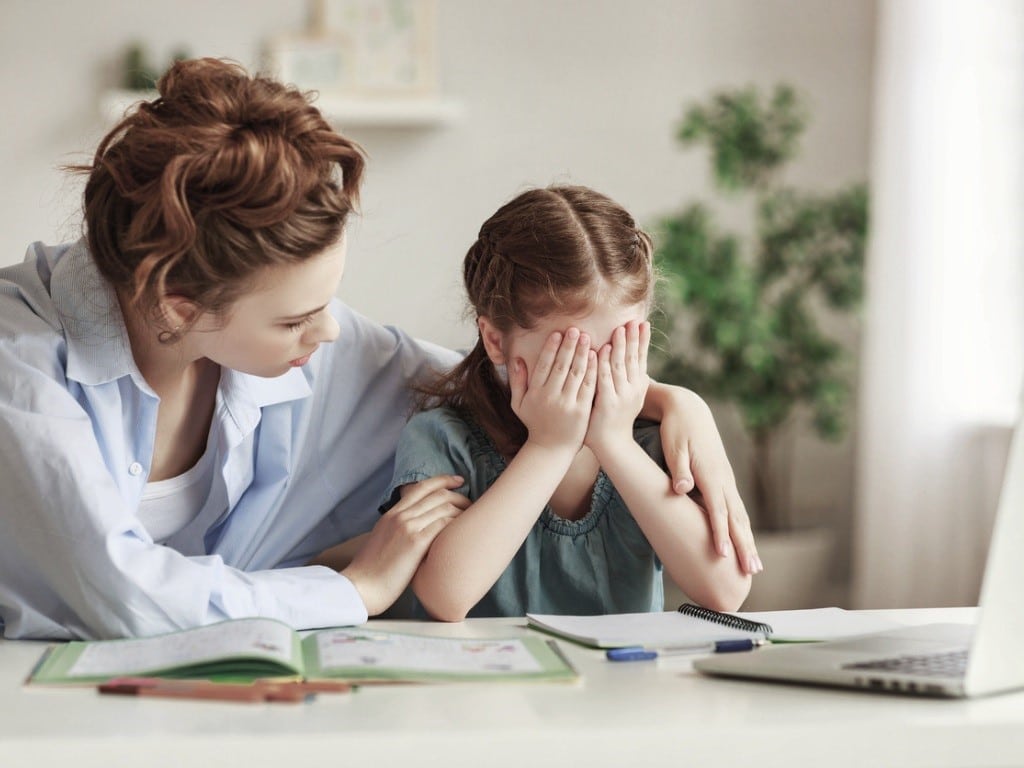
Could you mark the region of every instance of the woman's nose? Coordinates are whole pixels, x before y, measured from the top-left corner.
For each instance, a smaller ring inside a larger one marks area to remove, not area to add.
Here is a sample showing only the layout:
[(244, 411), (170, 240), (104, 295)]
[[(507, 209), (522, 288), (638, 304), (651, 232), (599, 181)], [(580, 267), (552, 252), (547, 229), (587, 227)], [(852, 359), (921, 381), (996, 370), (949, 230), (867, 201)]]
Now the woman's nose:
[(314, 323), (307, 333), (306, 338), (309, 342), (324, 343), (330, 343), (336, 340), (340, 332), (340, 328), (338, 322), (329, 311), (325, 309), (319, 316), (318, 321)]

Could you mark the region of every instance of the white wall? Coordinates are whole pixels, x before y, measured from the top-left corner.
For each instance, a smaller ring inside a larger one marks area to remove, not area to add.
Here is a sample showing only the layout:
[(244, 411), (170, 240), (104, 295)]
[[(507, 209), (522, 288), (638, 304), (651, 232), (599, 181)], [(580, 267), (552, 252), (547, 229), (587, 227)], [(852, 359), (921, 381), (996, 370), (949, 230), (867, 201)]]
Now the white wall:
[[(821, 189), (866, 178), (875, 6), (872, 0), (438, 0), (438, 28), (442, 86), (446, 96), (464, 104), (465, 118), (452, 126), (421, 131), (365, 129), (350, 132), (371, 154), (362, 221), (357, 225), (342, 295), (364, 313), (450, 346), (465, 346), (472, 338), (460, 319), (459, 263), (483, 219), (524, 186), (569, 181), (591, 185), (615, 197), (644, 222), (708, 190), (704, 156), (680, 151), (672, 136), (684, 104), (722, 86), (789, 81), (808, 94), (814, 117), (791, 181)], [(79, 187), (56, 171), (57, 164), (83, 158), (103, 132), (96, 100), (101, 90), (116, 83), (116, 66), (128, 42), (141, 39), (161, 59), (183, 43), (195, 55), (227, 56), (255, 66), (261, 42), (271, 35), (302, 27), (305, 4), (280, 0), (102, 0), (0, 0), (0, 96), (7, 138), (0, 148), (0, 266), (18, 261), (31, 240), (58, 241), (76, 236)], [(803, 466), (794, 483), (795, 505), (848, 518), (852, 485), (851, 441), (822, 449), (815, 441), (798, 439), (794, 447)], [(743, 451), (736, 447), (733, 457), (742, 476)]]

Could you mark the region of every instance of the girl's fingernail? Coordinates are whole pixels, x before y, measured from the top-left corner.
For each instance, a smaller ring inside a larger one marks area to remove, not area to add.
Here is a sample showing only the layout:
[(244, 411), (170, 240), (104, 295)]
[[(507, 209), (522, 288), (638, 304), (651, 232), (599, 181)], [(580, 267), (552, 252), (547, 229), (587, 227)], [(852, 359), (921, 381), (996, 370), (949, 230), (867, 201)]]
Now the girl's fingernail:
[(719, 550), (722, 557), (728, 557), (731, 552), (731, 545), (728, 541), (721, 543)]

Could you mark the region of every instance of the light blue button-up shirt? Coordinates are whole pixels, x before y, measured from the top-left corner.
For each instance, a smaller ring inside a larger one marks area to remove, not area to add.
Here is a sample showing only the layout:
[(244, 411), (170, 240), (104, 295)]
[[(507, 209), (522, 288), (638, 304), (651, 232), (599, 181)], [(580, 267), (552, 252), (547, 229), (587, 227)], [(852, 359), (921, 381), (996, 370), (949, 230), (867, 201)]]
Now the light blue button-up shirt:
[(136, 368), (117, 300), (81, 242), (52, 247), (34, 243), (22, 264), (0, 270), (0, 624), (9, 638), (47, 638), (143, 636), (244, 616), (269, 616), (300, 629), (362, 623), (368, 614), (353, 584), (331, 569), (302, 564), (322, 549), (371, 529), (377, 518), (376, 505), (391, 476), (396, 441), (410, 410), (408, 383), (428, 369), (453, 365), (458, 355), (372, 322), (335, 300), (330, 307), (342, 330), (336, 343), (321, 346), (307, 365), (270, 380), (224, 369), (218, 390), (209, 443), (216, 469), (209, 497), (197, 517), (162, 545), (155, 544), (137, 516), (152, 457), (159, 400)]

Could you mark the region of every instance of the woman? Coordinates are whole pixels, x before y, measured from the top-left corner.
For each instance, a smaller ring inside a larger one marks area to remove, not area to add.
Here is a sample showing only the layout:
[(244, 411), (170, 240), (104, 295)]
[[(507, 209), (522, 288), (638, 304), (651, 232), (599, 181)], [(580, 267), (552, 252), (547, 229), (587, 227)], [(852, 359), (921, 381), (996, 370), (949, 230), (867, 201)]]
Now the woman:
[[(333, 298), (345, 265), (344, 222), (356, 204), (364, 160), (359, 147), (334, 132), (302, 94), (225, 62), (208, 59), (177, 63), (159, 82), (160, 97), (126, 118), (103, 140), (86, 172), (84, 240), (55, 247), (34, 244), (19, 266), (0, 270), (0, 615), (7, 638), (42, 638), (144, 636), (249, 615), (273, 616), (297, 628), (359, 623), (387, 608), (405, 588), (433, 538), (464, 505), (459, 478), (432, 478), (378, 520), (376, 503), (390, 477), (394, 449), (409, 406), (409, 385), (429, 371), (450, 366), (458, 356), (362, 318)], [(669, 463), (685, 492), (691, 462), (710, 507), (718, 544), (757, 556), (718, 436), (702, 401), (683, 391), (656, 387), (645, 414), (663, 420)], [(367, 533), (340, 571), (305, 564), (320, 550)]]

